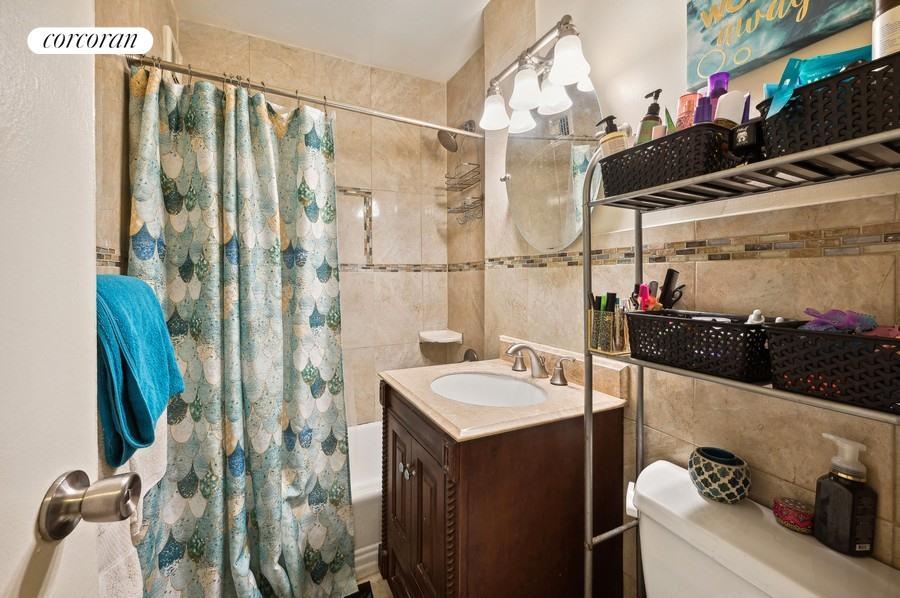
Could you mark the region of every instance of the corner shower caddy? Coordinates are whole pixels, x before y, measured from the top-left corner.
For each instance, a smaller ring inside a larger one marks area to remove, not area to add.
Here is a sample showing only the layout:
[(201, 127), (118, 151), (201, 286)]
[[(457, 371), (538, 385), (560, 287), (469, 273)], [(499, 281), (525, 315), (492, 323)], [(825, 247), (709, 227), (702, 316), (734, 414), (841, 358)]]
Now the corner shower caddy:
[[(586, 215), (594, 206), (607, 206), (634, 210), (634, 251), (635, 283), (643, 283), (643, 214), (651, 212), (729, 199), (734, 200), (759, 194), (900, 170), (900, 128), (844, 142), (737, 167), (710, 174), (605, 198), (591, 199), (591, 182), (601, 156), (599, 150), (591, 157), (584, 180), (583, 201)], [(589, 564), (593, 547), (638, 525), (638, 521), (634, 520), (594, 537), (592, 512), (593, 488), (592, 366), (594, 355), (635, 366), (636, 476), (643, 470), (644, 367), (716, 383), (746, 391), (900, 426), (900, 416), (774, 389), (770, 384), (752, 384), (634, 359), (629, 356), (610, 355), (591, 350), (590, 323), (584, 319), (584, 361), (585, 511), (585, 561)], [(591, 218), (586, 217), (583, 226), (583, 288), (585, 315), (591, 309), (592, 273)], [(638, 595), (643, 596), (639, 537), (636, 538)], [(590, 588), (590, 568), (585, 568), (586, 588)]]

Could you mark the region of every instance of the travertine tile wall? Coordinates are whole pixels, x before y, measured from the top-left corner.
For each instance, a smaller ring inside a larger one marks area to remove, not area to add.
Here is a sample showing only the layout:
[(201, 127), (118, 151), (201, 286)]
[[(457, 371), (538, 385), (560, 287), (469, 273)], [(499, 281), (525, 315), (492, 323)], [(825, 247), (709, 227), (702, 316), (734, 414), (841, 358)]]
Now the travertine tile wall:
[[(464, 341), (462, 345), (451, 345), (448, 350), (450, 359), (460, 361), (466, 348), (472, 348), (481, 356), (484, 352), (484, 269), (480, 266), (484, 260), (484, 217), (459, 224), (456, 215), (450, 214), (447, 219), (448, 292), (449, 328), (463, 333)], [(469, 120), (479, 121), (483, 101), (482, 84), (484, 77), (484, 49), (480, 47), (447, 83), (447, 103), (448, 123), (457, 128)], [(483, 140), (458, 137), (459, 149), (456, 153), (447, 153), (447, 169), (450, 173), (462, 163), (474, 163), (484, 166)], [(448, 205), (457, 206), (470, 197), (483, 196), (484, 180), (478, 184), (464, 191), (448, 193)]]
[[(337, 110), (335, 125), (336, 175), (338, 186), (360, 188), (370, 193), (370, 198), (338, 193), (339, 258), (341, 262), (342, 335), (346, 397), (349, 423), (366, 423), (380, 418), (376, 371), (445, 362), (446, 348), (418, 344), (418, 331), (447, 327), (448, 313), (447, 233), (446, 194), (442, 189), (446, 165), (446, 152), (440, 147), (434, 131)], [(446, 85), (194, 22), (181, 21), (180, 46), (184, 61), (203, 68), (249, 76), (252, 80), (406, 116), (442, 123), (447, 121)]]
[[(805, 307), (848, 307), (871, 312), (882, 322), (900, 322), (900, 236), (900, 175), (893, 174), (789, 192), (768, 202), (758, 213), (693, 221), (697, 214), (684, 210), (684, 222), (646, 229), (644, 242), (656, 263), (645, 263), (645, 278), (661, 280), (667, 267), (678, 269), (688, 289), (679, 307), (740, 313), (759, 308), (769, 314), (799, 317)], [(828, 430), (862, 441), (870, 447), (864, 458), (879, 497), (876, 558), (900, 569), (900, 430), (896, 426), (736, 391), (718, 385), (647, 371), (645, 405), (645, 462), (665, 459), (684, 465), (696, 445), (728, 446), (747, 459), (754, 471), (753, 498), (769, 506), (774, 496), (785, 495), (813, 501), (816, 478), (827, 471), (833, 450), (820, 434)], [(556, 260), (542, 257), (519, 236), (509, 213), (509, 199), (494, 175), (502, 174), (503, 135), (486, 135), (484, 319), (486, 357), (497, 357), (501, 334), (576, 352), (582, 347), (582, 294), (580, 240)], [(484, 12), (485, 83), (536, 38), (533, 0), (492, 0)], [(593, 258), (594, 291), (629, 292), (633, 284), (632, 231), (595, 234), (592, 247), (604, 250)], [(626, 479), (634, 479), (634, 405), (627, 406), (625, 430)], [(626, 534), (626, 596), (634, 593), (633, 531)], [(781, 201), (823, 202), (802, 208), (779, 209)]]
[[(125, 270), (130, 199), (128, 180), (128, 110), (127, 69), (121, 56), (95, 56), (95, 127), (97, 180), (96, 201), (96, 226), (97, 268), (99, 273), (119, 273)], [(178, 19), (172, 0), (142, 0), (138, 2), (126, 0), (95, 0), (95, 21), (97, 26), (139, 26), (147, 28), (153, 35), (154, 45), (149, 54), (162, 55), (163, 26), (168, 25), (177, 39)]]

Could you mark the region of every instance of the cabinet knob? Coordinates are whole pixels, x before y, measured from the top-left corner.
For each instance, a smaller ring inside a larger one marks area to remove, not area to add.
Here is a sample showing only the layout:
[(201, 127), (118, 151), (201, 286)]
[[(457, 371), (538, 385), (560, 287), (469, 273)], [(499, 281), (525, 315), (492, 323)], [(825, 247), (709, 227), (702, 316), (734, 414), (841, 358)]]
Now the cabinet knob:
[(411, 477), (410, 469), (408, 467), (404, 470), (403, 475), (403, 476), (405, 480), (409, 480)]
[(398, 473), (403, 474), (405, 468), (403, 463), (402, 462), (398, 462)]

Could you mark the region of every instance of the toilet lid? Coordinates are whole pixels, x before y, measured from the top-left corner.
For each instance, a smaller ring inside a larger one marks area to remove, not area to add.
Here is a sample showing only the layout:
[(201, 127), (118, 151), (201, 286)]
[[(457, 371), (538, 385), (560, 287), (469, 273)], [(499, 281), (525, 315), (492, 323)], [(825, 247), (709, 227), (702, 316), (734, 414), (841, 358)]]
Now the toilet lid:
[(772, 596), (831, 596), (843, 598), (856, 596), (900, 597), (900, 572), (872, 558), (853, 558), (838, 553), (821, 544), (813, 537), (793, 532), (779, 525), (770, 510), (749, 500), (733, 505), (721, 504), (699, 496), (690, 479), (687, 470), (666, 461), (657, 461), (644, 469), (637, 481), (634, 502), (642, 518), (650, 518), (730, 571)]

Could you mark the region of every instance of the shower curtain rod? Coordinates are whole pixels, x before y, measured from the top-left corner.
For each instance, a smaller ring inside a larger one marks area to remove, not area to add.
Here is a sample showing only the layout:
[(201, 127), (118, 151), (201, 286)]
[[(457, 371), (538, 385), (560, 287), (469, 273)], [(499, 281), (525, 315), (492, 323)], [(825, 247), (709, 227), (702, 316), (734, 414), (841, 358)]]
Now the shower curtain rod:
[(272, 95), (324, 106), (402, 123), (451, 133), (455, 135), (477, 138), (484, 138), (482, 134), (412, 118), (393, 114), (351, 104), (329, 100), (325, 97), (312, 96), (294, 91), (267, 86), (264, 82), (255, 83), (246, 78), (242, 78), (235, 75), (221, 74), (201, 70), (193, 69), (191, 65), (183, 65), (153, 57), (129, 54), (124, 56), (130, 65), (153, 66), (168, 71), (221, 83), (231, 83)]

